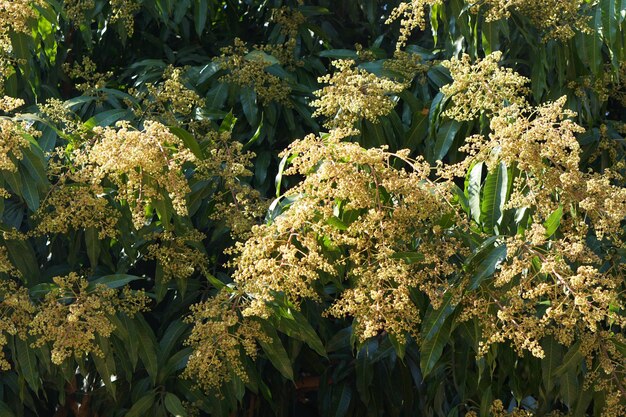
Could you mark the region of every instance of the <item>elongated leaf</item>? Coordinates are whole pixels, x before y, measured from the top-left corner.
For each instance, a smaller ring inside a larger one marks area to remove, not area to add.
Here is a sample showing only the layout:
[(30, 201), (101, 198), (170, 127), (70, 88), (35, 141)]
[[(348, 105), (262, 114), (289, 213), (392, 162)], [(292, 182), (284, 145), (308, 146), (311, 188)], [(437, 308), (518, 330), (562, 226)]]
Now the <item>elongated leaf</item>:
[(262, 322), (262, 328), (263, 330), (271, 340), (268, 342), (262, 339), (259, 339), (259, 343), (263, 351), (274, 367), (287, 379), (292, 381), (294, 380), (293, 369), (288, 355), (275, 329), (266, 322)]
[(544, 350), (545, 356), (541, 361), (542, 371), (542, 379), (546, 392), (550, 393), (554, 387), (555, 383), (554, 373), (561, 358), (561, 354), (562, 348), (551, 335), (543, 339), (541, 345)]
[(185, 130), (179, 127), (174, 126), (169, 128), (172, 133), (182, 140), (186, 147), (193, 153), (195, 157), (201, 160), (204, 160), (204, 155), (197, 141), (193, 135)]
[(506, 244), (502, 244), (489, 249), (489, 250), (484, 258), (476, 268), (476, 272), (472, 277), (468, 289), (471, 290), (478, 288), (483, 281), (494, 273), (499, 263), (505, 259), (507, 251)]
[(126, 414), (125, 417), (144, 417), (148, 415), (148, 412), (154, 403), (155, 398), (155, 394), (153, 392), (149, 392), (139, 399), (131, 408)]
[(38, 392), (41, 387), (41, 382), (37, 368), (37, 359), (35, 353), (26, 341), (25, 341), (16, 336), (15, 341), (16, 358), (20, 373), (25, 379), (28, 385), (34, 392)]
[(483, 194), (481, 204), (481, 221), (485, 230), (490, 231), (497, 227), (502, 220), (503, 212), (503, 206), (506, 200), (508, 181), (508, 175), (505, 163), (501, 162), (494, 172), (489, 173), (485, 181)]
[(550, 214), (544, 223), (544, 226), (546, 230), (546, 237), (552, 236), (556, 231), (560, 225), (560, 223), (563, 213), (563, 208), (561, 205), (551, 214)]
[(561, 364), (554, 372), (554, 376), (560, 376), (569, 371), (574, 369), (582, 362), (583, 356), (580, 350), (580, 341), (571, 346), (563, 359)]
[(451, 146), (454, 141), (455, 137), (461, 126), (459, 122), (455, 120), (448, 120), (441, 125), (437, 132), (433, 156), (434, 161), (442, 160), (449, 150)]
[(165, 396), (164, 403), (166, 409), (175, 417), (186, 417), (187, 413), (180, 400), (176, 395), (168, 392)]
[(153, 383), (156, 384), (158, 372), (157, 350), (156, 339), (152, 330), (144, 318), (138, 315), (135, 321), (137, 325), (137, 336), (139, 343), (139, 355)]
[(431, 339), (422, 343), (420, 347), (420, 366), (424, 378), (431, 372), (439, 360), (443, 352), (443, 349), (449, 339), (449, 335), (451, 328), (451, 320), (446, 320), (439, 330), (435, 333)]
[(422, 339), (425, 341), (429, 341), (434, 338), (441, 329), (446, 320), (454, 310), (456, 306), (453, 303), (453, 296), (452, 291), (449, 291), (444, 294), (442, 305), (436, 310), (429, 306), (422, 324), (421, 331)]
[(29, 209), (34, 212), (39, 208), (40, 200), (36, 182), (30, 175), (27, 175), (25, 171), (20, 172), (22, 187), (20, 191), (21, 195), (26, 203)]
[(413, 264), (419, 262), (424, 261), (425, 257), (424, 254), (417, 252), (396, 252), (390, 257), (393, 259), (400, 259), (404, 260), (407, 264)]
[(465, 193), (468, 199), (469, 208), (471, 217), (476, 223), (480, 223), (481, 206), (480, 202), (481, 182), (484, 163), (481, 162), (474, 165), (470, 170), (465, 182)]
[(107, 390), (115, 400), (116, 397), (116, 387), (115, 383), (112, 379), (116, 374), (116, 367), (113, 353), (110, 348), (109, 340), (96, 335), (96, 341), (101, 350), (102, 350), (103, 356), (101, 357), (95, 354), (92, 357), (95, 366)]
[(348, 382), (340, 385), (340, 390), (336, 393), (334, 405), (334, 417), (344, 417), (348, 412), (352, 396), (352, 389)]
[(194, 0), (194, 4), (195, 8), (194, 13), (194, 27), (198, 36), (201, 36), (205, 28), (206, 22), (209, 14), (208, 11), (208, 0)]
[(560, 390), (559, 392), (562, 399), (565, 404), (571, 410), (573, 410), (575, 403), (578, 398), (579, 382), (578, 384), (577, 373), (575, 370), (570, 370), (560, 376), (559, 380), (560, 384)]
[(98, 264), (98, 260), (100, 253), (101, 247), (100, 242), (98, 238), (98, 231), (94, 227), (90, 227), (85, 230), (85, 242), (88, 256), (92, 269), (96, 268)]
[(122, 274), (115, 274), (103, 276), (94, 280), (90, 282), (90, 287), (92, 288), (99, 284), (103, 284), (111, 288), (119, 288), (124, 286), (133, 281), (142, 279), (144, 278), (132, 275)]
[(97, 126), (104, 126), (102, 127), (110, 126), (116, 122), (122, 119), (129, 117), (131, 114), (130, 110), (126, 109), (112, 109), (97, 114), (85, 122), (83, 127), (87, 130), (92, 129)]

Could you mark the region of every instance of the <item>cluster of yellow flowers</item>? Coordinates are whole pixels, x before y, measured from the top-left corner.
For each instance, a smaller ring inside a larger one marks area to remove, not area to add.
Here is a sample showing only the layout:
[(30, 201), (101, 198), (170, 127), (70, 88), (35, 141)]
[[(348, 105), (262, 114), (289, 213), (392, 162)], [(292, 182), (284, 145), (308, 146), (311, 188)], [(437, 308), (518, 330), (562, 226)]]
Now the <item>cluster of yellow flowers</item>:
[(579, 12), (585, 1), (583, 0), (486, 0), (473, 4), (472, 10), (486, 9), (486, 21), (492, 21), (509, 18), (512, 11), (528, 17), (535, 26), (544, 32), (544, 39), (556, 39), (567, 40), (575, 35), (575, 30), (586, 32), (590, 30), (587, 24), (589, 17), (583, 15)]
[(139, 116), (144, 117), (146, 116), (158, 118), (167, 124), (176, 125), (180, 124), (178, 117), (188, 118), (194, 113), (195, 109), (203, 104), (202, 98), (194, 91), (188, 88), (184, 84), (184, 72), (185, 68), (175, 67), (170, 65), (164, 70), (161, 82), (146, 85), (146, 89), (141, 91), (134, 89), (130, 89), (129, 93), (137, 98), (140, 103), (139, 107), (134, 112)]
[(195, 230), (193, 230), (181, 236), (177, 236), (172, 232), (166, 231), (156, 236), (156, 239), (160, 242), (148, 245), (147, 259), (154, 259), (158, 261), (160, 266), (163, 270), (164, 282), (174, 278), (183, 279), (189, 278), (196, 270), (206, 272), (208, 265), (208, 261), (203, 252), (198, 247), (206, 236)]
[(471, 66), (469, 56), (465, 54), (460, 59), (454, 58), (448, 61), (444, 61), (442, 65), (449, 69), (453, 82), (441, 88), (441, 92), (452, 99), (452, 105), (444, 112), (444, 116), (461, 121), (475, 119), (479, 114), (486, 113), (490, 115), (495, 114), (507, 104), (512, 105), (523, 105), (527, 102), (524, 97), (529, 91), (526, 85), (530, 80), (514, 72), (509, 68), (502, 68), (498, 64), (503, 54), (497, 50)]
[(9, 119), (0, 119), (0, 170), (4, 170), (12, 172), (16, 172), (18, 167), (17, 162), (23, 158), (23, 150), (30, 147), (30, 143), (26, 137), (25, 138), (26, 133), (21, 125)]
[(198, 163), (198, 174), (216, 182), (218, 192), (214, 197), (215, 209), (211, 217), (216, 220), (223, 220), (231, 230), (231, 234), (238, 238), (245, 238), (256, 223), (265, 215), (268, 205), (262, 198), (258, 191), (242, 181), (243, 178), (252, 176), (250, 169), (252, 165), (252, 160), (255, 155), (251, 152), (244, 152), (242, 144), (232, 139), (230, 132), (210, 132), (207, 136), (208, 141), (210, 157)]
[(18, 33), (30, 33), (29, 20), (35, 19), (37, 15), (36, 9), (33, 6), (41, 3), (41, 0), (0, 0), (0, 94), (3, 90), (4, 82), (9, 75), (13, 72), (12, 63), (14, 61), (11, 57), (12, 46), (9, 35), (11, 31)]
[(131, 37), (134, 33), (134, 15), (141, 7), (140, 1), (136, 0), (110, 0), (111, 10), (112, 15), (111, 20), (112, 23), (118, 22), (122, 22), (126, 30), (127, 36)]
[(418, 75), (420, 76), (419, 81), (422, 84), (426, 82), (426, 74), (431, 66), (422, 62), (422, 59), (420, 55), (399, 50), (396, 50), (392, 59), (385, 60), (383, 67), (388, 70), (393, 72), (399, 74), (404, 82), (410, 82)]
[[(29, 335), (35, 338), (34, 346), (41, 346), (47, 343), (52, 343), (51, 358), (52, 362), (58, 365), (69, 357), (90, 354), (102, 355), (102, 353), (96, 342), (96, 335), (108, 338), (115, 327), (109, 316), (122, 312), (131, 316), (145, 309), (148, 299), (142, 291), (133, 292), (126, 288), (120, 292), (101, 284), (90, 287), (87, 280), (74, 272), (66, 276), (53, 278), (54, 286), (45, 296), (41, 303), (32, 302), (27, 287), (22, 287), (8, 279), (0, 279), (0, 348), (7, 344), (7, 335), (16, 336), (23, 340), (27, 339)], [(0, 359), (0, 369), (6, 370), (11, 367), (3, 355)]]
[(119, 128), (95, 128), (96, 137), (94, 143), (76, 155), (76, 162), (79, 166), (84, 164), (85, 175), (89, 175), (91, 184), (100, 184), (107, 179), (117, 186), (117, 198), (128, 202), (132, 208), (134, 225), (138, 228), (144, 225), (147, 205), (162, 200), (165, 192), (174, 210), (181, 215), (187, 215), (186, 195), (190, 190), (183, 171), (183, 164), (197, 160), (195, 156), (187, 149), (179, 138), (170, 132), (166, 126), (157, 122), (146, 122), (142, 131), (134, 130), (127, 124), (121, 124)]
[[(8, 279), (0, 279), (0, 370), (6, 371), (10, 369), (10, 364), (4, 356), (3, 349), (8, 342), (8, 335), (19, 337), (26, 340), (28, 327), (35, 311), (35, 307), (31, 302), (29, 296), (28, 289), (24, 287), (20, 287), (14, 282)], [(0, 262), (2, 266), (0, 272), (15, 275), (12, 267), (8, 272), (5, 266), (6, 250), (3, 246), (0, 250)]]
[[(333, 316), (349, 315), (356, 318), (355, 332), (362, 340), (385, 330), (397, 336), (414, 333), (421, 316), (410, 297), (410, 289), (417, 288), (427, 293), (434, 305), (440, 305), (443, 293), (449, 289), (446, 277), (455, 272), (455, 265), (448, 260), (458, 252), (459, 242), (437, 225), (437, 220), (450, 211), (448, 184), (437, 185), (429, 182), (430, 166), (420, 160), (409, 160), (406, 152), (393, 154), (381, 149), (364, 149), (357, 144), (340, 142), (331, 136), (326, 139), (310, 136), (292, 144), (287, 152), (296, 156), (288, 173), (306, 175), (305, 181), (288, 192), (286, 197), (294, 199), (289, 208), (271, 223), (255, 227), (249, 240), (237, 245), (233, 265), (236, 269), (233, 277), (239, 288), (250, 297), (243, 311), (243, 315), (267, 317), (269, 313), (266, 306), (276, 292), (283, 292), (296, 306), (304, 298), (319, 300), (318, 290), (326, 282), (338, 282), (347, 288), (327, 312)], [(404, 161), (410, 169), (393, 169), (393, 162)]]
[(76, 89), (86, 94), (95, 94), (96, 91), (106, 86), (107, 81), (113, 76), (113, 72), (102, 73), (98, 72), (96, 64), (88, 56), (84, 56), (81, 63), (75, 63), (71, 66), (68, 62), (63, 64), (63, 69), (70, 78), (75, 79), (81, 79), (85, 80), (84, 82), (75, 84)]
[[(481, 354), (487, 352), (492, 344), (509, 341), (520, 355), (527, 351), (537, 357), (545, 357), (541, 342), (550, 336), (565, 347), (581, 340), (581, 352), (586, 358), (590, 372), (589, 377), (614, 395), (619, 395), (619, 382), (626, 372), (621, 355), (610, 348), (615, 335), (607, 329), (607, 322), (614, 328), (626, 328), (626, 319), (618, 313), (624, 308), (622, 293), (624, 268), (610, 253), (602, 258), (587, 247), (586, 239), (591, 234), (613, 246), (621, 246), (622, 223), (626, 214), (626, 189), (617, 167), (601, 172), (582, 172), (579, 167), (581, 150), (575, 135), (585, 130), (569, 119), (575, 114), (565, 109), (566, 97), (534, 107), (530, 106), (518, 91), (499, 89), (504, 93), (496, 103), (509, 102), (510, 106), (492, 106), (489, 138), (472, 136), (464, 148), (468, 156), (461, 164), (443, 169), (464, 175), (469, 167), (483, 162), (492, 172), (502, 162), (520, 172), (511, 184), (506, 209), (515, 211), (518, 215), (529, 214), (529, 223), (525, 231), (499, 240), (506, 246), (506, 257), (499, 266), (492, 281), (474, 292), (469, 292), (460, 300), (463, 307), (460, 320), (474, 317), (480, 322), (482, 330)], [(484, 74), (471, 67), (463, 70), (452, 71), (453, 85), (468, 73), (478, 74), (471, 81), (481, 87), (486, 82)], [(486, 108), (482, 100), (465, 101), (464, 116)], [(556, 213), (559, 223), (558, 234), (547, 233), (547, 225)], [(445, 89), (457, 93), (457, 89)]]
[[(515, 12), (527, 17), (534, 25), (544, 33), (544, 39), (552, 39), (567, 40), (573, 37), (576, 31), (590, 32), (588, 25), (589, 17), (580, 13), (581, 8), (584, 4), (585, 0), (486, 0), (478, 2), (468, 2), (471, 12), (485, 11), (485, 19), (489, 22), (510, 17), (511, 12)], [(426, 27), (426, 8), (443, 4), (443, 0), (412, 0), (402, 3), (393, 9), (386, 23), (389, 24), (400, 19), (400, 35), (395, 48), (399, 50), (405, 46), (413, 30), (418, 27), (423, 31)]]
[(425, 11), (426, 7), (431, 7), (443, 4), (443, 0), (410, 0), (410, 2), (404, 2), (393, 9), (389, 17), (386, 21), (386, 24), (390, 24), (399, 19), (400, 19), (400, 35), (395, 48), (398, 50), (405, 46), (413, 30), (418, 27), (423, 31), (426, 27), (426, 22)]
[(77, 26), (84, 22), (85, 19), (88, 12), (94, 9), (95, 5), (95, 0), (65, 0), (63, 4), (64, 9), (65, 13), (69, 20), (73, 22)]
[(328, 85), (313, 93), (319, 98), (311, 102), (312, 106), (317, 108), (313, 116), (323, 115), (328, 119), (325, 126), (332, 129), (352, 129), (356, 123), (364, 118), (372, 122), (376, 122), (380, 116), (388, 114), (396, 104), (388, 94), (399, 93), (406, 89), (406, 84), (380, 77), (359, 68), (354, 68), (355, 62), (351, 60), (337, 60), (332, 63), (337, 70), (335, 73), (322, 76), (317, 81)]
[(242, 353), (252, 358), (256, 358), (257, 350), (257, 340), (269, 341), (258, 322), (253, 319), (241, 317), (236, 306), (237, 300), (231, 299), (231, 294), (226, 290), (222, 290), (215, 296), (201, 303), (196, 304), (191, 307), (191, 314), (186, 321), (195, 324), (187, 342), (194, 350), (190, 356), (183, 377), (193, 378), (202, 389), (215, 391), (219, 392), (220, 388), (224, 382), (230, 381), (233, 375), (244, 381), (249, 380), (243, 362)]
[(249, 87), (253, 88), (262, 102), (267, 103), (274, 101), (285, 105), (289, 105), (289, 97), (291, 89), (287, 81), (267, 72), (266, 68), (278, 62), (277, 58), (269, 55), (255, 47), (251, 52), (242, 40), (235, 38), (233, 46), (222, 48), (222, 54), (217, 60), (221, 68), (230, 71), (220, 79), (223, 82), (232, 83), (244, 87)]
[(34, 235), (40, 235), (60, 233), (64, 234), (71, 230), (84, 230), (92, 228), (98, 231), (99, 239), (112, 238), (118, 235), (117, 223), (120, 217), (119, 212), (108, 202), (103, 186), (96, 184), (76, 183), (70, 182), (64, 178), (50, 190), (47, 197), (42, 203), (39, 210), (34, 215), (37, 225), (33, 232)]
[(109, 317), (119, 310), (131, 315), (145, 309), (147, 298), (142, 292), (133, 293), (125, 291), (125, 298), (118, 298), (118, 291), (101, 284), (96, 285), (92, 290), (87, 280), (74, 272), (66, 276), (53, 278), (56, 287), (46, 294), (43, 302), (39, 305), (29, 326), (29, 334), (36, 336), (34, 346), (41, 346), (47, 343), (52, 343), (51, 358), (53, 363), (59, 365), (69, 357), (90, 354), (102, 356), (102, 351), (95, 342), (96, 334), (102, 337), (109, 337), (115, 327)]

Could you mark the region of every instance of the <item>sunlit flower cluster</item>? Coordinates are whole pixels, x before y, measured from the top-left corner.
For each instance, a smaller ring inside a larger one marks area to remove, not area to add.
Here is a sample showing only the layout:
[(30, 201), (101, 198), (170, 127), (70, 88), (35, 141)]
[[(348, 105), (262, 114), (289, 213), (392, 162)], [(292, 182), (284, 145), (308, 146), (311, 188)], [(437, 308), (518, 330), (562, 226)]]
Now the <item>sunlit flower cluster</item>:
[(86, 166), (85, 175), (90, 175), (89, 181), (93, 184), (100, 184), (107, 179), (117, 186), (117, 199), (127, 201), (132, 207), (134, 224), (138, 229), (145, 221), (147, 204), (163, 200), (167, 196), (166, 204), (170, 204), (179, 215), (187, 215), (186, 196), (190, 189), (183, 172), (183, 164), (197, 160), (193, 154), (187, 149), (179, 138), (170, 132), (168, 128), (158, 122), (146, 122), (143, 131), (133, 129), (129, 126), (123, 125), (119, 128), (95, 128), (96, 140), (83, 154), (77, 156), (77, 162), (83, 162)]
[[(8, 342), (8, 336), (17, 336), (23, 339), (27, 338), (27, 331), (36, 308), (29, 298), (28, 288), (19, 286), (14, 282), (3, 278), (0, 282), (0, 370), (6, 371), (10, 369), (10, 364), (6, 359), (2, 351)], [(0, 250), (0, 261), (4, 265), (3, 257), (5, 249)]]
[(251, 229), (266, 213), (267, 205), (263, 200), (259, 192), (243, 181), (244, 178), (252, 176), (252, 160), (255, 155), (251, 152), (245, 152), (241, 143), (232, 139), (229, 132), (211, 132), (206, 136), (210, 144), (209, 157), (198, 163), (199, 175), (208, 177), (216, 186), (216, 193), (213, 199), (215, 203), (215, 210), (211, 217), (216, 220), (223, 220), (231, 230), (232, 235), (241, 238), (246, 237)]
[(392, 110), (395, 104), (390, 95), (400, 93), (406, 88), (405, 84), (381, 77), (359, 68), (354, 68), (355, 62), (350, 60), (338, 60), (333, 62), (333, 66), (338, 70), (334, 73), (325, 75), (319, 78), (319, 82), (327, 85), (314, 93), (319, 98), (311, 102), (312, 107), (317, 107), (314, 116), (324, 116), (327, 120), (325, 125), (330, 128), (352, 128), (358, 121), (365, 119), (376, 123), (378, 118), (387, 114)]
[(146, 85), (144, 89), (139, 90), (135, 89), (130, 89), (130, 93), (138, 99), (140, 105), (135, 111), (138, 116), (144, 117), (148, 116), (161, 120), (165, 123), (175, 125), (180, 123), (180, 118), (184, 118), (188, 119), (198, 107), (202, 106), (203, 101), (195, 91), (185, 86), (184, 68), (169, 65), (164, 71), (161, 81)]
[(118, 291), (101, 284), (90, 287), (87, 280), (74, 272), (66, 276), (54, 278), (55, 287), (45, 295), (43, 302), (39, 305), (32, 321), (29, 325), (29, 333), (36, 336), (34, 346), (40, 346), (46, 343), (52, 343), (51, 356), (52, 362), (58, 365), (64, 362), (67, 358), (89, 354), (102, 355), (102, 351), (96, 342), (96, 335), (107, 338), (113, 332), (115, 326), (109, 317), (124, 307), (123, 311), (131, 315), (145, 309), (146, 297), (142, 292), (132, 293), (126, 290), (123, 298), (118, 297)]
[(584, 4), (585, 0), (487, 0), (479, 3), (473, 3), (472, 10), (486, 9), (486, 21), (492, 21), (509, 18), (513, 11), (525, 16), (538, 28), (543, 31), (545, 39), (557, 39), (566, 40), (574, 36), (575, 31), (589, 31), (588, 24), (589, 18), (580, 13), (581, 8)]
[(400, 35), (395, 48), (398, 50), (405, 46), (413, 30), (418, 27), (423, 31), (426, 27), (426, 8), (442, 4), (443, 0), (411, 0), (408, 2), (403, 2), (394, 9), (385, 23), (390, 24), (399, 19), (401, 27), (400, 31)]
[(270, 66), (278, 62), (278, 59), (256, 48), (251, 51), (244, 42), (236, 38), (233, 46), (227, 47), (222, 49), (222, 54), (217, 61), (223, 69), (230, 71), (220, 79), (224, 82), (231, 83), (244, 87), (250, 87), (254, 89), (262, 103), (268, 103), (274, 101), (283, 104), (288, 105), (291, 88), (286, 80), (284, 80), (273, 74), (269, 73), (266, 69)]
[(236, 306), (237, 300), (232, 300), (229, 291), (223, 290), (215, 296), (203, 302), (191, 306), (191, 314), (187, 321), (194, 324), (191, 334), (186, 342), (194, 349), (190, 357), (183, 375), (188, 378), (193, 378), (200, 387), (206, 390), (219, 391), (223, 383), (229, 381), (235, 376), (244, 381), (248, 381), (248, 375), (245, 369), (244, 362), (245, 355), (254, 359), (257, 354), (257, 340), (269, 341), (267, 336), (263, 332), (259, 323), (253, 319), (241, 317)]
[[(437, 223), (449, 211), (447, 186), (430, 183), (427, 179), (431, 168), (422, 161), (409, 160), (406, 153), (392, 154), (382, 149), (364, 149), (358, 145), (310, 136), (293, 144), (287, 151), (296, 156), (291, 168), (286, 172), (307, 176), (303, 182), (289, 191), (285, 197), (294, 200), (287, 210), (269, 224), (256, 227), (250, 239), (236, 248), (237, 256), (232, 263), (236, 269), (234, 278), (240, 289), (250, 296), (250, 303), (243, 311), (245, 315), (269, 316), (266, 305), (280, 291), (296, 304), (305, 298), (321, 301), (319, 291), (326, 283), (335, 282), (346, 288), (327, 311), (330, 315), (355, 317), (355, 333), (363, 340), (384, 330), (397, 336), (414, 333), (421, 316), (410, 296), (411, 289), (418, 288), (426, 294), (434, 305), (440, 305), (442, 295), (449, 289), (446, 278), (457, 270), (450, 260), (460, 249), (455, 237), (445, 232)], [(408, 165), (406, 171), (393, 168), (392, 163), (397, 157)]]
[(156, 236), (158, 243), (154, 243), (148, 246), (148, 250), (147, 259), (155, 259), (159, 264), (163, 271), (163, 279), (166, 282), (173, 278), (182, 279), (188, 278), (197, 270), (205, 272), (209, 263), (202, 249), (202, 240), (206, 237), (201, 233), (194, 230), (182, 236), (177, 236), (173, 233), (168, 231), (162, 233)]
[(526, 87), (529, 80), (510, 69), (501, 67), (498, 64), (502, 56), (501, 52), (497, 51), (471, 65), (469, 56), (464, 54), (460, 59), (454, 58), (441, 64), (449, 69), (453, 82), (441, 88), (441, 92), (452, 99), (452, 105), (443, 114), (458, 121), (471, 120), (483, 113), (494, 114), (507, 105), (525, 105), (526, 101), (524, 96), (529, 91)]

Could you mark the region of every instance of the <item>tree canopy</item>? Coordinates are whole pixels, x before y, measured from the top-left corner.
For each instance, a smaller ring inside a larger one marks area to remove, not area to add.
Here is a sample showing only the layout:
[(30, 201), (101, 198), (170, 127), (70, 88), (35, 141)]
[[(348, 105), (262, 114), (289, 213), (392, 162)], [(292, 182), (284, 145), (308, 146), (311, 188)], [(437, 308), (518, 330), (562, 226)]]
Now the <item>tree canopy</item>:
[(285, 416), (626, 416), (626, 160), (626, 0), (409, 0), (0, 0), (0, 415), (4, 417)]

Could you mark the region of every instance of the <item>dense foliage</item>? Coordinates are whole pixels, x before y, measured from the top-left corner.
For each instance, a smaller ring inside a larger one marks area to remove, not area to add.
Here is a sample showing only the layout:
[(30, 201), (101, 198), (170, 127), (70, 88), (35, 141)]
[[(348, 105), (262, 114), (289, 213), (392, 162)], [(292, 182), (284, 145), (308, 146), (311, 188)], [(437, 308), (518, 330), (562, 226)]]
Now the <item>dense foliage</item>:
[(626, 415), (626, 163), (626, 0), (412, 0), (408, 2), (369, 0), (0, 0), (0, 395), (0, 416), (383, 416)]

